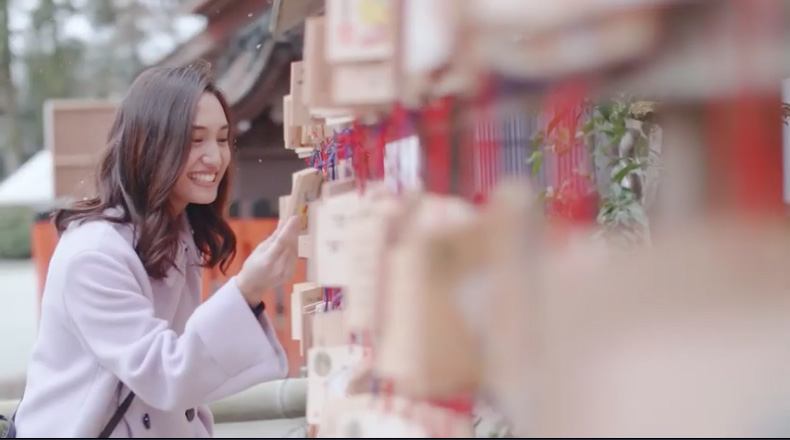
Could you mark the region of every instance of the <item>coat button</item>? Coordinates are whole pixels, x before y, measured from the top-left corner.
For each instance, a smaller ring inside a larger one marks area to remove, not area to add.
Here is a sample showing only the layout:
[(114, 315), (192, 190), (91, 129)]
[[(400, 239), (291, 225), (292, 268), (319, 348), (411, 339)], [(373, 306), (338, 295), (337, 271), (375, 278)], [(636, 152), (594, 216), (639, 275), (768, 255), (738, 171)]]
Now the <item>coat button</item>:
[(186, 410), (185, 414), (188, 421), (190, 422), (194, 420), (195, 416), (195, 409), (193, 408), (189, 408), (191, 409)]
[(150, 418), (148, 413), (144, 414), (144, 415), (142, 419), (145, 429), (150, 430), (151, 426)]

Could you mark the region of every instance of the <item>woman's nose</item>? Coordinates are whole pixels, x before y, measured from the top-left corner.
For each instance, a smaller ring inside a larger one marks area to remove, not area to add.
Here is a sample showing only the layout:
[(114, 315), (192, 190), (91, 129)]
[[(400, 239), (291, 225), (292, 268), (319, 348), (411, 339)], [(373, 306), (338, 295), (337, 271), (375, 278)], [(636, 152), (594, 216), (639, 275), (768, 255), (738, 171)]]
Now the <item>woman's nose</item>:
[(214, 144), (214, 145), (207, 146), (202, 157), (202, 162), (206, 165), (213, 166), (217, 166), (221, 165), (221, 158), (220, 149), (218, 145)]

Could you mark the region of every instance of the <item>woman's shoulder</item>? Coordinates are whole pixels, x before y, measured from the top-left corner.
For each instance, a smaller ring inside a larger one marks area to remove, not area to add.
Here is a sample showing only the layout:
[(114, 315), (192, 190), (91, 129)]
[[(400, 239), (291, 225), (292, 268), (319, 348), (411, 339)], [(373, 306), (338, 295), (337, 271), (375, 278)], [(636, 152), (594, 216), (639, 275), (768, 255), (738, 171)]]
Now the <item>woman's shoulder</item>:
[(70, 259), (78, 255), (88, 253), (100, 253), (115, 259), (125, 259), (129, 257), (136, 257), (133, 245), (133, 234), (131, 225), (98, 218), (71, 223), (61, 235), (56, 250), (62, 256)]
[(108, 286), (127, 285), (131, 282), (141, 282), (146, 277), (145, 270), (130, 241), (127, 226), (102, 219), (93, 219), (72, 224), (63, 232), (49, 261), (44, 297), (50, 296), (49, 302), (65, 301), (70, 297), (72, 302), (79, 302), (80, 295), (87, 294), (88, 290), (82, 291), (73, 285), (93, 286), (97, 285)]

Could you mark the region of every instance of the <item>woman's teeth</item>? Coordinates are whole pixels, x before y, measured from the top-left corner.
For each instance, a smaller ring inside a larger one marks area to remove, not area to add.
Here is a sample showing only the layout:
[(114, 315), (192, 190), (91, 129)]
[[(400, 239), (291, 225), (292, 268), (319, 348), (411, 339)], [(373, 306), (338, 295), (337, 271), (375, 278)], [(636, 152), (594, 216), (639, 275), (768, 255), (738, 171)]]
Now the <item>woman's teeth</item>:
[(216, 173), (189, 173), (188, 176), (191, 179), (196, 181), (210, 183), (215, 181), (216, 177)]

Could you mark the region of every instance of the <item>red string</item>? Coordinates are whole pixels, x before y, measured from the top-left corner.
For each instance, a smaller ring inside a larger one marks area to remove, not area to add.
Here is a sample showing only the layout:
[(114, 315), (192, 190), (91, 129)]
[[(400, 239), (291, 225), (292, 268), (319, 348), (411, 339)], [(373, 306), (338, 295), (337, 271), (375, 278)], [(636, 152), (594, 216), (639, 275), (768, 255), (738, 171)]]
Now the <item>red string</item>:
[(451, 107), (453, 102), (451, 97), (444, 97), (429, 105), (422, 111), (423, 119), (425, 123), (425, 146), (424, 144), (426, 162), (424, 167), (425, 185), (427, 191), (442, 194), (448, 194), (450, 189), (450, 125)]
[(365, 137), (363, 134), (364, 127), (356, 121), (355, 121), (348, 140), (350, 145), (352, 159), (352, 167), (357, 180), (358, 186), (361, 192), (364, 192), (366, 183), (369, 177), (368, 160), (367, 153), (364, 147), (364, 141)]
[[(597, 198), (592, 190), (591, 183), (585, 176), (592, 170), (582, 168), (589, 167), (589, 154), (581, 141), (576, 138), (587, 88), (583, 81), (573, 81), (561, 85), (548, 96), (547, 105), (554, 117), (546, 130), (546, 136), (555, 149), (550, 156), (554, 159), (555, 165), (553, 170), (555, 178), (552, 183), (556, 192), (548, 207), (549, 213), (554, 217), (573, 223), (587, 223), (593, 221), (597, 214)], [(544, 164), (552, 162), (547, 160)]]
[(387, 412), (393, 412), (394, 400), (393, 398), (394, 394), (394, 381), (387, 379), (381, 379), (380, 386), (380, 392), (383, 397), (384, 409)]
[[(398, 103), (393, 108), (387, 133), (387, 142), (392, 143), (403, 139), (407, 136), (408, 124), (408, 119), (406, 111), (402, 105)], [(401, 194), (403, 185), (402, 172), (400, 168), (400, 154), (396, 151), (391, 151), (395, 160), (395, 167), (394, 172), (396, 177), (397, 193)], [(390, 148), (402, 147), (402, 144), (391, 144)]]
[(477, 98), (476, 106), (479, 112), (479, 118), (476, 118), (475, 129), (472, 133), (473, 138), (464, 143), (463, 147), (464, 153), (461, 159), (463, 173), (461, 183), (464, 195), (476, 205), (484, 204), (500, 177), (501, 150), (502, 146), (500, 122), (497, 117), (496, 106), (496, 83), (492, 76), (487, 76), (480, 79), (481, 85), (481, 92)]
[(431, 399), (427, 402), (433, 406), (442, 408), (459, 415), (468, 415), (472, 414), (474, 406), (474, 399), (471, 397), (455, 397), (457, 398), (443, 399)]

